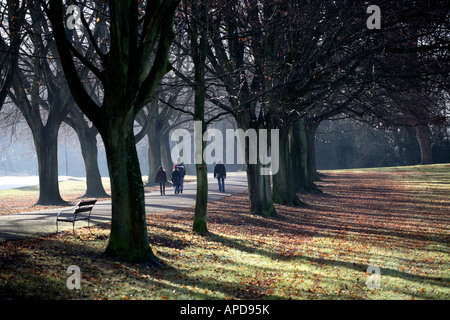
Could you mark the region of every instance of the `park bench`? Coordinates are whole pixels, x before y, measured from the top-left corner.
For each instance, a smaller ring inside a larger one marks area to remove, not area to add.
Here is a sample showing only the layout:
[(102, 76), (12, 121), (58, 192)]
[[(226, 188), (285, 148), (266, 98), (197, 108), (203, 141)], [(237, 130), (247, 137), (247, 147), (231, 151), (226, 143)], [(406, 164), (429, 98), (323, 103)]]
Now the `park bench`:
[[(83, 220), (87, 220), (88, 224), (88, 228), (90, 228), (89, 223), (92, 210), (98, 199), (93, 199), (91, 200), (82, 200), (77, 203), (74, 207), (60, 211), (57, 216), (56, 221), (56, 229), (58, 234), (58, 222), (68, 222), (73, 224), (73, 231), (75, 234), (74, 228), (76, 220), (77, 221)], [(66, 213), (63, 216), (62, 213)]]

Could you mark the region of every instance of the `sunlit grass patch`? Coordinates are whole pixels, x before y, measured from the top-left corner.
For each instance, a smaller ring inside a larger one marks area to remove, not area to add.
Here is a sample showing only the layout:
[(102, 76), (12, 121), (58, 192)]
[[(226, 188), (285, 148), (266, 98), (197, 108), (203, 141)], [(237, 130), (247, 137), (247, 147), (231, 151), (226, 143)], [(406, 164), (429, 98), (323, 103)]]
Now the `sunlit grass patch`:
[[(0, 215), (3, 214), (17, 213), (45, 209), (49, 206), (34, 206), (39, 197), (39, 186), (27, 186), (18, 188), (10, 189), (0, 190)], [(60, 193), (63, 200), (73, 204), (79, 200), (86, 192), (86, 178), (81, 178), (73, 177), (67, 180), (60, 181), (59, 184)], [(109, 178), (102, 178), (102, 183), (106, 192), (110, 194), (110, 183)]]

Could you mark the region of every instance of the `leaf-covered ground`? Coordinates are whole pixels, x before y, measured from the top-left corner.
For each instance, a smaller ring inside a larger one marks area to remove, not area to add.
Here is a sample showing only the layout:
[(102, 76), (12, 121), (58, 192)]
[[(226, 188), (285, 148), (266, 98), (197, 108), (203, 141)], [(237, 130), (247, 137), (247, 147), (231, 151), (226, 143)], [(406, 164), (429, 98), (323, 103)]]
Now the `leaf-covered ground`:
[[(268, 219), (248, 214), (248, 199), (246, 194), (232, 196), (208, 205), (208, 227), (211, 234), (203, 236), (192, 233), (193, 209), (149, 215), (147, 221), (153, 251), (167, 266), (159, 269), (115, 261), (102, 256), (108, 240), (108, 224), (94, 229), (91, 234), (87, 229), (78, 230), (76, 238), (69, 232), (51, 236), (0, 244), (0, 298), (67, 299), (444, 299), (450, 299), (449, 248), (450, 179), (450, 164), (396, 169), (329, 171), (318, 184), (325, 193), (299, 196), (309, 205), (305, 207), (276, 206), (278, 216)], [(78, 265), (81, 271), (81, 290), (69, 290), (65, 284), (69, 275), (66, 271), (69, 265)], [(369, 273), (368, 266), (379, 266), (380, 276)]]

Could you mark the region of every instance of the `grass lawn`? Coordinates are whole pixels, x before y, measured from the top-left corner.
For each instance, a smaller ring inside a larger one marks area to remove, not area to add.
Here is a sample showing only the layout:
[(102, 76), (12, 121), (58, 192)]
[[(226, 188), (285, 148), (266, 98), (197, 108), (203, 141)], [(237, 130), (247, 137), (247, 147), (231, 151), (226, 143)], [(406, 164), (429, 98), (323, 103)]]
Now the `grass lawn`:
[[(39, 186), (28, 186), (12, 189), (0, 190), (0, 215), (30, 211), (43, 210), (47, 208), (55, 208), (51, 206), (36, 206), (34, 205), (37, 201), (39, 197)], [(86, 189), (86, 179), (73, 177), (73, 178), (59, 182), (60, 192), (62, 199), (74, 205), (85, 193)], [(102, 180), (105, 190), (109, 195), (110, 189), (109, 178), (103, 178)]]
[[(269, 219), (248, 214), (248, 196), (242, 193), (208, 205), (208, 227), (211, 234), (203, 236), (192, 233), (193, 209), (147, 215), (148, 228), (152, 249), (166, 266), (158, 269), (146, 266), (124, 263), (102, 256), (108, 240), (109, 225), (99, 226), (91, 231), (79, 229), (75, 238), (71, 232), (28, 240), (12, 241), (0, 244), (0, 298), (75, 299), (439, 299), (446, 300), (450, 299), (449, 244), (450, 181), (450, 164), (441, 165), (392, 168), (324, 171), (325, 177), (318, 184), (325, 193), (299, 196), (308, 206), (302, 207), (276, 206), (278, 216)], [(66, 287), (67, 269), (71, 265), (78, 265), (81, 271), (81, 290), (70, 290)], [(375, 275), (367, 271), (369, 266), (379, 267), (380, 275)]]

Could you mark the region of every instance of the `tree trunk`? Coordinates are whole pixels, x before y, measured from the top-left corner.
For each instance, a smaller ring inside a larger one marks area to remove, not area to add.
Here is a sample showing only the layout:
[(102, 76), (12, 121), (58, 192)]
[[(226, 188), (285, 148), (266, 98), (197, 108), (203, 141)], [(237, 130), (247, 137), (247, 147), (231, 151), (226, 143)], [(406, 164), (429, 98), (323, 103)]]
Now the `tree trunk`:
[(109, 197), (104, 188), (102, 182), (102, 180), (98, 165), (98, 160), (97, 135), (97, 131), (94, 133), (88, 129), (87, 130), (79, 128), (81, 129), (76, 129), (77, 134), (80, 142), (81, 150), (85, 166), (86, 176), (86, 184), (87, 188), (85, 193), (83, 197), (102, 198)]
[(307, 136), (308, 148), (308, 163), (307, 163), (309, 175), (312, 180), (312, 184), (314, 185), (314, 188), (319, 189), (315, 186), (314, 181), (320, 180), (316, 165), (316, 161), (315, 152), (316, 154), (315, 145), (315, 136), (318, 125), (318, 124), (307, 121), (307, 126), (306, 124), (307, 133), (306, 131)]
[(98, 155), (97, 140), (98, 130), (94, 126), (90, 127), (85, 119), (84, 115), (79, 108), (73, 105), (69, 112), (69, 117), (64, 120), (76, 133), (80, 144), (82, 156), (84, 161), (86, 177), (86, 191), (83, 197), (102, 198), (109, 197), (104, 188), (98, 164)]
[(39, 173), (39, 198), (36, 205), (64, 205), (68, 203), (62, 199), (60, 195), (58, 176), (58, 158), (57, 154), (58, 144), (58, 133), (59, 125), (52, 123), (47, 123), (46, 126), (41, 127), (40, 132), (33, 132), (38, 161)]
[[(207, 233), (207, 211), (208, 191), (207, 168), (203, 154), (207, 143), (203, 139), (203, 135), (206, 130), (205, 117), (206, 82), (205, 77), (206, 57), (206, 53), (208, 42), (207, 34), (208, 14), (208, 5), (207, 0), (195, 0), (192, 4), (192, 8), (193, 12), (197, 13), (196, 20), (191, 27), (191, 48), (194, 65), (194, 123), (196, 136), (194, 137), (195, 145), (195, 158), (197, 178), (197, 184), (196, 201), (193, 226), (193, 231), (202, 234)], [(198, 123), (200, 123), (200, 129)]]
[(196, 128), (196, 134), (201, 137), (194, 137), (195, 143), (196, 171), (197, 181), (196, 200), (193, 227), (193, 231), (202, 234), (208, 233), (207, 224), (207, 213), (208, 189), (207, 168), (203, 154), (206, 147), (206, 141), (203, 141), (203, 135), (206, 130), (204, 118), (205, 86), (205, 81), (196, 81), (195, 88), (195, 105), (194, 120), (201, 123), (201, 128)]
[[(160, 132), (159, 127), (153, 119), (147, 119), (152, 122), (150, 123), (147, 131), (148, 145), (148, 179), (147, 186), (154, 185), (154, 181), (157, 172), (159, 168), (162, 164), (161, 157), (160, 137)], [(165, 170), (171, 172), (171, 168), (165, 168)]]
[(314, 137), (314, 131), (309, 128), (306, 119), (301, 119), (294, 124), (292, 135), (293, 141), (293, 145), (292, 149), (297, 151), (292, 153), (293, 157), (293, 167), (297, 170), (293, 176), (298, 177), (297, 192), (306, 193), (319, 193), (321, 192), (314, 183), (316, 178), (315, 165), (312, 165), (312, 160), (314, 148), (311, 144)]
[(104, 142), (111, 182), (112, 210), (111, 231), (108, 245), (105, 254), (121, 259), (133, 262), (158, 264), (157, 259), (150, 248), (147, 230), (145, 206), (144, 189), (135, 143), (133, 131), (133, 126), (134, 116), (130, 114), (124, 117), (108, 117), (110, 123), (106, 123), (102, 130), (99, 128), (101, 134)]
[[(150, 143), (149, 141), (148, 150), (148, 181), (146, 185), (148, 186), (155, 185), (154, 179), (155, 179), (157, 171), (161, 165), (161, 156), (159, 143)], [(165, 168), (165, 170), (171, 172), (171, 168)]]
[(292, 155), (298, 151), (298, 150), (293, 149), (292, 143), (293, 137), (293, 126), (290, 124), (285, 124), (280, 129), (280, 135), (279, 148), (280, 152), (279, 157), (279, 168), (278, 173), (273, 176), (273, 185), (272, 196), (274, 203), (286, 205), (301, 205), (302, 203), (297, 195), (297, 186), (299, 185), (298, 180), (300, 176), (294, 174), (295, 170)]
[(63, 18), (63, 5), (61, 1), (50, 0), (50, 5), (46, 11), (52, 23), (53, 34), (62, 66), (68, 83), (73, 97), (79, 107), (98, 129), (102, 137), (105, 147), (111, 183), (112, 213), (110, 238), (105, 253), (117, 259), (139, 262), (159, 264), (149, 245), (146, 220), (144, 189), (135, 142), (133, 128), (135, 117), (143, 107), (151, 101), (155, 90), (165, 74), (169, 72), (171, 67), (169, 60), (170, 49), (174, 37), (173, 24), (176, 9), (180, 1), (172, 0), (149, 2), (146, 8), (158, 17), (148, 13), (140, 22), (138, 32), (136, 23), (140, 16), (139, 9), (139, 1), (108, 1), (110, 22), (109, 33), (109, 52), (96, 55), (102, 60), (102, 70), (97, 69), (89, 60), (92, 55), (87, 55), (79, 60), (100, 80), (103, 87), (103, 100), (100, 107), (83, 85), (75, 64), (71, 44), (68, 40)]
[(276, 214), (276, 211), (274, 207), (271, 194), (270, 181), (270, 176), (265, 176), (261, 175), (261, 164), (247, 164), (246, 168), (248, 184), (248, 188), (250, 207), (250, 213), (266, 217), (272, 216)]
[(39, 171), (39, 198), (36, 205), (63, 205), (68, 204), (60, 196), (58, 177), (58, 157), (57, 153), (58, 143), (58, 131), (63, 119), (67, 116), (70, 104), (67, 100), (65, 100), (67, 92), (63, 86), (56, 88), (48, 83), (47, 89), (51, 92), (57, 92), (59, 96), (53, 95), (52, 99), (48, 99), (48, 112), (46, 124), (43, 124), (40, 107), (38, 102), (40, 89), (39, 66), (35, 60), (34, 65), (34, 72), (32, 89), (30, 98), (28, 98), (23, 89), (24, 85), (21, 79), (25, 77), (21, 72), (16, 72), (13, 83), (15, 95), (11, 93), (10, 97), (21, 112), (31, 130), (37, 155)]
[(193, 231), (198, 232), (196, 233), (204, 234), (208, 232), (207, 225), (207, 211), (208, 193), (208, 189), (207, 168), (206, 164), (202, 163), (196, 165), (197, 180), (197, 191), (196, 198), (195, 211), (193, 225)]
[(432, 155), (432, 145), (429, 130), (427, 126), (425, 125), (420, 125), (416, 127), (416, 137), (420, 147), (421, 155), (421, 165), (432, 164), (434, 163)]
[[(276, 211), (273, 204), (271, 187), (270, 176), (268, 175), (261, 175), (261, 165), (258, 161), (254, 164), (250, 163), (250, 145), (245, 141), (241, 141), (241, 143), (244, 147), (244, 151), (247, 177), (250, 208), (250, 212), (253, 214), (259, 215), (267, 217), (275, 215)], [(252, 123), (245, 114), (246, 113), (240, 112), (236, 118), (239, 128), (245, 131), (251, 128), (248, 125)], [(256, 127), (256, 132), (258, 140), (260, 139), (259, 132)]]
[(169, 140), (169, 130), (164, 130), (164, 131), (159, 137), (159, 142), (161, 153), (161, 161), (163, 165), (163, 166), (166, 170), (170, 170), (172, 169), (174, 165), (171, 158), (171, 152)]

